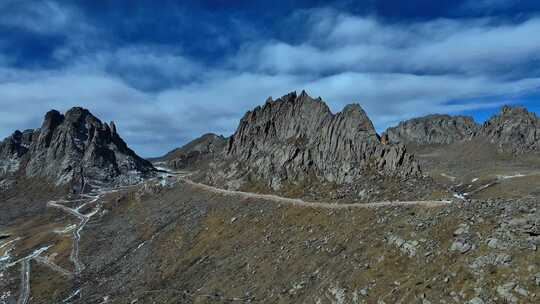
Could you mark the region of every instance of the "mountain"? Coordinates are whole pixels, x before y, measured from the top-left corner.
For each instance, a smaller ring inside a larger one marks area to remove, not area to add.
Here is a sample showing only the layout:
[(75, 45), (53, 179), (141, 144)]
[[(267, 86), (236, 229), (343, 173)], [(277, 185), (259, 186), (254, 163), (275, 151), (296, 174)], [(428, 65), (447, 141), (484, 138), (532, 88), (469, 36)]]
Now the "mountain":
[(516, 107), (504, 106), (498, 114), (487, 120), (477, 134), (486, 138), (492, 143), (498, 146), (500, 150), (517, 154), (522, 154), (528, 152), (540, 152), (540, 120), (536, 114), (529, 112), (525, 107)]
[(320, 180), (341, 184), (352, 182), (368, 169), (372, 169), (384, 175), (390, 176), (409, 177), (419, 175), (420, 169), (413, 156), (407, 153), (403, 145), (386, 145), (382, 143), (367, 115), (358, 104), (347, 105), (340, 113), (333, 114), (321, 98), (314, 99), (303, 92), (299, 95), (293, 92), (274, 101), (270, 97), (263, 106), (259, 106), (245, 114), (228, 143), (227, 156), (234, 159), (251, 173), (268, 183), (274, 189), (279, 189), (284, 182), (299, 181), (305, 180), (313, 176)]
[(471, 117), (465, 116), (455, 116), (435, 114), (400, 122), (398, 126), (387, 129), (383, 136), (391, 143), (416, 144), (420, 145), (439, 144), (449, 144), (471, 138), (477, 131), (480, 127)]
[(470, 116), (430, 115), (401, 122), (395, 127), (388, 128), (383, 134), (384, 139), (391, 143), (400, 143), (412, 145), (451, 144), (463, 141), (473, 140), (477, 142), (488, 142), (496, 146), (500, 152), (506, 152), (514, 154), (521, 154), (531, 152), (540, 152), (540, 120), (536, 114), (528, 111), (525, 107), (514, 107), (506, 105), (501, 108), (500, 112), (493, 116), (482, 125), (478, 125)]
[(159, 158), (152, 160), (158, 163), (164, 163), (169, 167), (175, 169), (182, 169), (201, 161), (206, 157), (223, 151), (227, 144), (227, 138), (211, 133), (207, 133), (179, 148), (177, 148), (169, 152), (165, 155)]
[(45, 116), (44, 121), (39, 129), (21, 132), (17, 131), (0, 144), (0, 162), (3, 174), (18, 174), (19, 176), (44, 178), (59, 186), (69, 184), (79, 187), (89, 180), (114, 183), (132, 183), (140, 179), (141, 175), (152, 173), (154, 169), (151, 163), (143, 159), (130, 149), (118, 134), (114, 123), (103, 123), (86, 109), (75, 107), (62, 114), (55, 110), (49, 111)]

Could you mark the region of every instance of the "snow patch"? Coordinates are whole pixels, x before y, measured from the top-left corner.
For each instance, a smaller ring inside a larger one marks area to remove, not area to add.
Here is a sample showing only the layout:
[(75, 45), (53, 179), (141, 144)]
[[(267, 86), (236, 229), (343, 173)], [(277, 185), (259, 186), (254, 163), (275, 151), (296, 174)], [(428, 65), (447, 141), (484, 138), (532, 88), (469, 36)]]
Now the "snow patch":
[(456, 177), (448, 175), (449, 174), (441, 173), (440, 175), (451, 180), (451, 181), (455, 181), (456, 179)]
[(496, 177), (500, 180), (503, 180), (517, 178), (524, 177), (527, 175), (519, 174), (519, 173), (515, 175), (499, 175)]
[(462, 200), (466, 200), (466, 194), (468, 193), (454, 193), (453, 195), (454, 197)]
[(55, 233), (60, 234), (64, 234), (70, 232), (76, 228), (76, 225), (70, 225), (68, 226), (64, 227), (66, 228), (54, 230)]

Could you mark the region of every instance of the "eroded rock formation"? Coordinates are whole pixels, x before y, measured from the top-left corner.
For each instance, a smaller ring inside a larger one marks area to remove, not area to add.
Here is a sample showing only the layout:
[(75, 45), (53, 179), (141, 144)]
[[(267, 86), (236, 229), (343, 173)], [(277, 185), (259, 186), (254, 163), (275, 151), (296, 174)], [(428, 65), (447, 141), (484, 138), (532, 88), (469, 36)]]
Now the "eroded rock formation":
[(540, 120), (536, 114), (529, 112), (525, 107), (516, 107), (504, 106), (499, 113), (488, 120), (479, 131), (478, 136), (482, 136), (488, 139), (491, 143), (495, 144), (503, 151), (519, 154), (529, 152), (540, 152)]
[(412, 155), (407, 153), (403, 145), (383, 145), (367, 115), (358, 104), (347, 105), (340, 113), (333, 114), (328, 107), (320, 98), (314, 99), (303, 92), (301, 94), (291, 93), (276, 100), (268, 99), (264, 105), (246, 113), (228, 144), (227, 155), (235, 159), (252, 173), (271, 184), (272, 188), (277, 189), (284, 181), (301, 181), (311, 176), (330, 182), (343, 183), (353, 182), (364, 170), (373, 169), (384, 175), (407, 177), (420, 174), (420, 169)]
[(449, 144), (471, 138), (478, 130), (480, 126), (476, 124), (472, 117), (464, 116), (455, 116), (435, 114), (400, 122), (398, 126), (389, 128), (383, 135), (391, 143), (416, 144), (422, 145), (431, 144)]
[(503, 106), (500, 112), (492, 117), (482, 125), (477, 125), (471, 117), (464, 116), (430, 115), (401, 122), (398, 126), (390, 128), (383, 134), (384, 139), (391, 143), (402, 143), (408, 145), (450, 144), (466, 140), (480, 140), (489, 142), (497, 146), (499, 151), (517, 154), (532, 152), (540, 152), (540, 120), (537, 115), (522, 107)]
[[(50, 111), (45, 115), (45, 119), (40, 129), (28, 130), (23, 133), (17, 131), (10, 137), (4, 140), (0, 146), (0, 159), (3, 164), (9, 163), (16, 164), (16, 168), (12, 166), (10, 172), (21, 170), (20, 174), (30, 177), (43, 177), (59, 185), (63, 185), (71, 183), (81, 184), (86, 180), (95, 180), (113, 182), (129, 183), (154, 170), (150, 163), (136, 155), (127, 145), (118, 134), (114, 123), (103, 123), (87, 110), (79, 107), (71, 108), (64, 116), (56, 110)], [(25, 167), (18, 168), (23, 162)]]
[(12, 135), (3, 140), (0, 144), (0, 176), (18, 171), (20, 166), (22, 157), (27, 153), (30, 146), (34, 137), (34, 130), (26, 130), (23, 132), (16, 130)]

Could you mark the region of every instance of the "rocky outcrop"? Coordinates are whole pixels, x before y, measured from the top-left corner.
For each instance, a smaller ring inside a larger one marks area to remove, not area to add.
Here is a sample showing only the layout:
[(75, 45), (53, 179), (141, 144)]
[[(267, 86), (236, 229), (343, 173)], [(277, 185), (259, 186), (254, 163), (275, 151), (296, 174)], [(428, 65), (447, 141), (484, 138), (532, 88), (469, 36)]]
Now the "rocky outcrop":
[(49, 111), (46, 115), (41, 128), (34, 131), (16, 132), (2, 143), (0, 156), (3, 162), (15, 159), (19, 164), (23, 157), (27, 158), (22, 174), (29, 177), (41, 177), (52, 181), (57, 185), (64, 185), (68, 184), (81, 185), (86, 181), (91, 180), (125, 183), (131, 183), (140, 178), (142, 174), (147, 174), (153, 172), (153, 166), (147, 161), (136, 155), (127, 145), (118, 134), (114, 123), (103, 123), (85, 109), (76, 107), (71, 109), (64, 115), (55, 110)]
[(431, 115), (402, 122), (398, 126), (390, 128), (383, 134), (383, 140), (392, 143), (402, 143), (408, 145), (450, 144), (456, 142), (467, 140), (485, 140), (497, 146), (499, 151), (520, 154), (531, 152), (540, 152), (540, 120), (536, 114), (529, 112), (525, 107), (518, 107), (504, 106), (498, 114), (492, 117), (482, 125), (476, 124), (472, 118), (465, 116)]
[(164, 156), (156, 160), (156, 162), (164, 162), (169, 167), (176, 169), (183, 169), (213, 155), (217, 155), (224, 151), (227, 144), (227, 138), (212, 133), (208, 133), (196, 139), (181, 147), (171, 151)]
[(301, 181), (313, 176), (321, 180), (339, 183), (348, 183), (353, 181), (368, 169), (373, 169), (384, 175), (407, 177), (419, 174), (420, 170), (412, 155), (408, 154), (403, 145), (383, 145), (370, 120), (358, 104), (347, 105), (340, 113), (333, 114), (328, 107), (320, 98), (314, 99), (303, 92), (301, 94), (291, 93), (276, 100), (268, 99), (264, 105), (246, 113), (228, 144), (227, 155), (235, 159), (250, 171), (276, 189), (285, 181)]
[(23, 132), (16, 130), (12, 135), (3, 140), (0, 144), (0, 176), (4, 175), (18, 171), (21, 163), (22, 157), (27, 153), (30, 146), (34, 138), (34, 130), (26, 130)]
[(471, 138), (478, 130), (480, 126), (476, 124), (472, 117), (464, 116), (459, 116), (441, 115), (435, 114), (400, 122), (398, 126), (389, 128), (382, 136), (391, 143), (416, 144), (420, 145), (439, 144), (449, 144)]
[(492, 143), (497, 145), (501, 151), (512, 152), (510, 153), (520, 154), (528, 152), (540, 152), (540, 121), (537, 115), (530, 112), (524, 107), (516, 107), (504, 106), (499, 113), (488, 120), (481, 128), (477, 135), (487, 138)]

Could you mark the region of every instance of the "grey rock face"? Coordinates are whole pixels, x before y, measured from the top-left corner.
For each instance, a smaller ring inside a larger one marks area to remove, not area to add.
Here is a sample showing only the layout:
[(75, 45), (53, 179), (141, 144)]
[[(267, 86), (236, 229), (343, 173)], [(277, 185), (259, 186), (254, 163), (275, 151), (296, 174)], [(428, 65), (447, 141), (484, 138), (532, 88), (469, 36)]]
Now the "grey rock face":
[(15, 156), (19, 158), (23, 156), (27, 152), (30, 145), (32, 141), (34, 130), (26, 130), (23, 132), (16, 130), (12, 135), (0, 143), (0, 156), (4, 157), (11, 156)]
[(495, 266), (509, 266), (512, 261), (512, 257), (509, 255), (505, 253), (490, 253), (487, 255), (479, 256), (474, 259), (470, 266), (473, 269), (481, 269), (485, 267), (490, 265)]
[(28, 155), (28, 161), (24, 169), (24, 175), (31, 177), (41, 177), (49, 179), (59, 185), (73, 183), (81, 185), (85, 180), (116, 181), (124, 183), (137, 178), (140, 174), (149, 173), (154, 170), (150, 163), (136, 155), (117, 134), (114, 123), (109, 124), (103, 123), (86, 109), (75, 107), (66, 112), (65, 116), (54, 110), (47, 113), (40, 129), (23, 133), (17, 132), (2, 143), (2, 154), (0, 154), (2, 161), (9, 160), (11, 155), (19, 159), (24, 155)]
[(527, 152), (540, 152), (540, 120), (536, 114), (530, 112), (526, 109), (522, 107), (516, 107), (504, 106), (501, 110), (499, 114), (494, 116), (484, 124), (478, 133), (478, 136), (482, 136), (498, 146), (500, 150), (519, 154)]
[(407, 241), (398, 236), (391, 234), (390, 234), (385, 237), (386, 242), (399, 248), (400, 251), (410, 257), (415, 257), (417, 254), (418, 248), (417, 248), (419, 244), (418, 241), (414, 240)]
[(472, 246), (467, 241), (458, 239), (453, 242), (450, 248), (450, 251), (455, 251), (459, 252), (463, 254), (466, 253), (471, 250)]
[(476, 124), (472, 118), (464, 116), (431, 115), (402, 122), (397, 126), (388, 129), (383, 135), (383, 142), (424, 145), (433, 144), (449, 144), (465, 140), (486, 140), (498, 146), (500, 151), (518, 154), (530, 152), (540, 152), (540, 119), (533, 113), (522, 107), (504, 106), (498, 114), (492, 117), (482, 125)]
[(219, 154), (224, 151), (227, 144), (227, 140), (225, 137), (210, 133), (208, 133), (188, 143), (180, 148), (174, 149), (158, 160), (166, 163), (170, 167), (177, 169), (182, 169), (199, 161), (205, 157), (214, 154)]
[(3, 140), (0, 144), (0, 176), (10, 173), (16, 172), (19, 169), (22, 157), (27, 153), (32, 141), (35, 137), (34, 134), (34, 130), (26, 130), (23, 132), (16, 130), (12, 135)]
[(464, 116), (434, 115), (430, 115), (420, 118), (416, 118), (399, 123), (399, 125), (388, 129), (382, 136), (391, 143), (416, 144), (422, 145), (431, 144), (449, 144), (471, 138), (480, 127), (479, 125), (475, 123), (472, 117)]
[(276, 100), (268, 99), (264, 105), (246, 113), (228, 144), (227, 155), (236, 159), (263, 180), (271, 181), (271, 185), (275, 190), (284, 181), (301, 181), (313, 176), (326, 181), (341, 183), (351, 182), (364, 170), (372, 168), (385, 175), (407, 177), (419, 174), (421, 170), (412, 155), (408, 154), (403, 145), (384, 145), (381, 141), (365, 112), (356, 104), (346, 106), (341, 113), (332, 114), (329, 108), (320, 98), (314, 99), (303, 92), (301, 94), (291, 93)]

